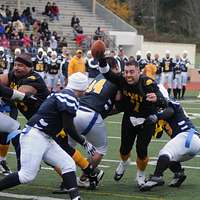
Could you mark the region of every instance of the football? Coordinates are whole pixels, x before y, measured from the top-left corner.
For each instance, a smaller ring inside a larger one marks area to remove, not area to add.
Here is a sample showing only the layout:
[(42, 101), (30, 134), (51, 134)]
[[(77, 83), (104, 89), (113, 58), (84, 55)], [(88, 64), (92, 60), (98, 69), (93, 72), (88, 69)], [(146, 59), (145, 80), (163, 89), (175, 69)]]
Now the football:
[(99, 40), (95, 41), (92, 45), (91, 49), (91, 53), (94, 58), (98, 58), (99, 56), (104, 54), (106, 49), (106, 47), (103, 41), (102, 40)]

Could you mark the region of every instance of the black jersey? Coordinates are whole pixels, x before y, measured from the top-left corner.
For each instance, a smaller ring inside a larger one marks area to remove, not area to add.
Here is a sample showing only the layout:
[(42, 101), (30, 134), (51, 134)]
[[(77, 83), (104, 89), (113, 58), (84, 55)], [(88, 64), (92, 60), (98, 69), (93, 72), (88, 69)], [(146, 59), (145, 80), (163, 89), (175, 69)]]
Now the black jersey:
[(33, 65), (34, 71), (39, 72), (44, 72), (46, 70), (46, 66), (47, 62), (46, 58), (42, 56), (43, 57), (39, 57), (38, 54), (36, 57), (32, 58)]
[(53, 137), (57, 135), (62, 129), (63, 128), (62, 117), (62, 112), (66, 112), (73, 117), (75, 117), (79, 104), (76, 97), (75, 96), (73, 91), (69, 89), (65, 89), (58, 93), (52, 93), (43, 103), (40, 107), (37, 113), (31, 118), (27, 124), (29, 126), (34, 127), (49, 135)]
[(10, 88), (17, 89), (21, 86), (24, 85), (28, 85), (33, 87), (37, 90), (37, 94), (36, 92), (35, 96), (38, 100), (36, 101), (34, 105), (33, 102), (24, 102), (26, 101), (21, 102), (17, 102), (17, 107), (24, 116), (28, 119), (34, 114), (35, 114), (41, 104), (46, 98), (49, 94), (49, 92), (44, 81), (38, 73), (31, 71), (28, 75), (24, 77), (19, 79), (16, 77), (15, 76), (13, 72), (11, 72), (8, 74), (9, 84)]
[(188, 65), (190, 65), (190, 61), (186, 58), (187, 59), (181, 58), (180, 64), (181, 68), (182, 73), (183, 72), (187, 72), (188, 70)]
[(177, 74), (181, 74), (181, 60), (179, 59), (180, 60), (175, 60), (174, 72), (175, 76)]
[(165, 72), (173, 72), (174, 65), (173, 60), (172, 58), (166, 59), (168, 58), (163, 58), (162, 63), (161, 61), (162, 71)]
[(54, 75), (58, 74), (58, 73), (60, 69), (61, 60), (57, 59), (54, 60), (50, 59), (47, 66), (47, 72), (50, 74)]
[[(110, 81), (117, 85), (120, 90), (122, 94), (123, 110), (124, 113), (130, 116), (140, 117), (144, 117), (145, 119), (148, 115), (153, 114), (157, 113), (157, 105), (158, 107), (161, 102), (161, 104), (166, 102), (164, 98), (160, 92), (158, 87), (156, 83), (151, 79), (148, 77), (144, 75), (140, 75), (138, 82), (135, 84), (130, 85), (126, 82), (125, 78), (121, 75), (116, 75), (110, 71), (104, 74), (104, 76)], [(148, 102), (146, 99), (146, 94), (149, 93), (153, 93), (151, 92), (156, 93), (158, 99), (156, 103)]]
[(180, 133), (188, 130), (192, 128), (195, 129), (195, 128), (191, 121), (182, 107), (179, 102), (170, 101), (168, 105), (169, 107), (173, 108), (174, 112), (173, 116), (172, 116), (165, 120), (170, 125), (172, 132), (171, 138), (172, 136), (172, 138), (176, 136), (176, 135)]
[(107, 117), (107, 116), (112, 109), (117, 91), (117, 86), (106, 80), (102, 74), (99, 74), (92, 82), (89, 86), (86, 92), (85, 96), (81, 97), (80, 100), (80, 104), (87, 107), (92, 109), (97, 112), (100, 113), (103, 118)]
[(156, 69), (158, 70), (156, 70), (156, 74), (159, 75), (162, 73), (162, 69), (161, 62), (159, 59), (154, 59), (153, 62), (154, 65), (156, 65)]

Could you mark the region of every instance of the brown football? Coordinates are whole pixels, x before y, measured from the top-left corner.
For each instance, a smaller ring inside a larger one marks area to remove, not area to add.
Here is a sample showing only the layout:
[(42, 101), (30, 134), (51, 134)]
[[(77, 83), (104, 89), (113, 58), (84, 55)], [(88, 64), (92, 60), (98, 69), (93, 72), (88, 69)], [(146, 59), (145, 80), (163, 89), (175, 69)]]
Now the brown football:
[(91, 47), (91, 53), (94, 58), (96, 58), (104, 54), (106, 49), (106, 47), (103, 41), (102, 40), (98, 40), (94, 42)]

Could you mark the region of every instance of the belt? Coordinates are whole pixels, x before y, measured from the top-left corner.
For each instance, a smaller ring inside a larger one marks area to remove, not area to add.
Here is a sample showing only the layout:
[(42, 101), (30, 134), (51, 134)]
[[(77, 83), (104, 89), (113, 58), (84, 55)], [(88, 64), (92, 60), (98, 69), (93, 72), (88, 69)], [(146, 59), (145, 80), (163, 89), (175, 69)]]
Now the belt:
[(93, 118), (91, 120), (88, 125), (85, 129), (81, 134), (82, 135), (86, 135), (92, 128), (96, 122), (97, 119), (99, 114), (96, 112), (94, 112)]
[(198, 136), (199, 138), (200, 136), (200, 134), (194, 129), (192, 128), (188, 130), (189, 133), (186, 139), (185, 146), (187, 148), (189, 148), (192, 140), (192, 138), (194, 134)]

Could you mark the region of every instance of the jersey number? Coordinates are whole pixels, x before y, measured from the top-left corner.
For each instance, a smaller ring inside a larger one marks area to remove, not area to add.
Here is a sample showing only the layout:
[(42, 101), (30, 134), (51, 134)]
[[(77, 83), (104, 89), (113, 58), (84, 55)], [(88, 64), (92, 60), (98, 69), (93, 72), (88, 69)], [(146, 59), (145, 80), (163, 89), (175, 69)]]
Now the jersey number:
[(102, 89), (103, 89), (103, 87), (106, 81), (107, 80), (103, 79), (98, 81), (95, 80), (91, 83), (86, 91), (86, 93), (93, 92), (97, 94), (100, 94)]

